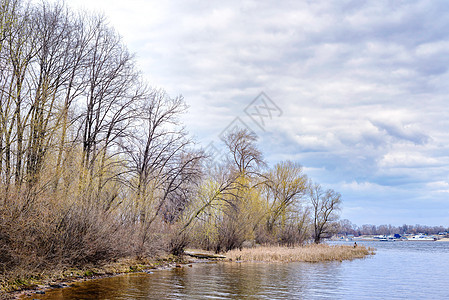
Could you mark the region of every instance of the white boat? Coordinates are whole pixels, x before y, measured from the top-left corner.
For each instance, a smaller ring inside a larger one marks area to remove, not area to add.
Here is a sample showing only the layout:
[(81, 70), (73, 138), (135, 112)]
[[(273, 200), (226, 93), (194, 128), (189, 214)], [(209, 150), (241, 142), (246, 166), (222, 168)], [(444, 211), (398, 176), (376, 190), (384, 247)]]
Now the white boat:
[(375, 236), (374, 235), (373, 240), (378, 241), (388, 241), (388, 238), (385, 236)]
[(435, 241), (436, 239), (434, 237), (425, 235), (414, 235), (416, 236), (409, 237), (408, 240), (411, 241)]

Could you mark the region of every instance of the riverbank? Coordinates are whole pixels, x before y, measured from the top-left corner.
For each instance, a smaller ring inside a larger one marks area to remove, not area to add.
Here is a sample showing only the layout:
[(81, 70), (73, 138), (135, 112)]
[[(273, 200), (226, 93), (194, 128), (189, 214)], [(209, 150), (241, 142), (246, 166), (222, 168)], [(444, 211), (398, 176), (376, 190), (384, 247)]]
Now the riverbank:
[(0, 299), (19, 299), (24, 296), (43, 293), (48, 290), (56, 288), (64, 288), (72, 285), (77, 282), (115, 276), (122, 274), (141, 272), (150, 272), (154, 270), (178, 267), (182, 264), (188, 264), (194, 261), (184, 257), (180, 257), (169, 255), (153, 258), (130, 258), (120, 259), (116, 261), (95, 266), (87, 266), (81, 269), (73, 268), (65, 268), (58, 270), (49, 271), (24, 278), (17, 278), (2, 282), (0, 292)]
[(186, 255), (181, 257), (170, 255), (152, 259), (132, 258), (122, 259), (106, 264), (99, 266), (92, 266), (81, 269), (70, 268), (46, 273), (14, 280), (3, 284), (0, 293), (0, 299), (19, 299), (22, 297), (44, 292), (47, 290), (55, 288), (62, 288), (70, 286), (77, 282), (120, 275), (123, 274), (137, 272), (151, 272), (154, 270), (179, 267), (200, 261), (216, 260), (233, 262), (238, 261), (288, 262), (310, 262), (350, 260), (358, 258), (362, 258), (368, 255), (374, 254), (374, 249), (361, 246), (356, 247), (341, 245), (333, 246), (324, 244), (316, 245), (310, 245), (291, 248), (274, 246), (264, 246), (253, 248), (245, 248), (241, 250), (232, 250), (225, 253), (224, 256), (201, 250), (192, 250), (186, 251)]
[[(443, 243), (401, 243), (367, 242), (362, 245), (376, 248), (376, 255), (369, 256), (364, 259), (356, 259), (352, 261), (315, 263), (241, 263), (231, 262), (209, 263), (199, 263), (172, 270), (155, 271), (151, 274), (144, 273), (116, 276), (99, 280), (94, 280), (77, 283), (74, 288), (59, 289), (48, 291), (45, 296), (35, 295), (26, 299), (167, 299), (207, 299), (219, 296), (224, 299), (351, 299), (375, 299), (385, 297), (392, 299), (428, 299), (430, 294), (435, 299), (446, 299), (448, 282), (446, 274), (449, 267), (449, 247)], [(379, 287), (393, 286), (395, 287), (386, 293), (379, 293)], [(350, 245), (355, 243), (343, 242), (338, 244)], [(410, 287), (420, 286), (417, 290)], [(328, 243), (334, 246), (338, 243)]]
[(279, 262), (311, 262), (334, 261), (353, 260), (351, 259), (362, 258), (374, 254), (374, 249), (361, 246), (354, 247), (353, 245), (340, 245), (314, 244), (311, 245), (292, 247), (263, 246), (255, 248), (250, 248), (239, 250), (232, 250), (226, 253), (227, 260), (232, 261), (242, 261)]

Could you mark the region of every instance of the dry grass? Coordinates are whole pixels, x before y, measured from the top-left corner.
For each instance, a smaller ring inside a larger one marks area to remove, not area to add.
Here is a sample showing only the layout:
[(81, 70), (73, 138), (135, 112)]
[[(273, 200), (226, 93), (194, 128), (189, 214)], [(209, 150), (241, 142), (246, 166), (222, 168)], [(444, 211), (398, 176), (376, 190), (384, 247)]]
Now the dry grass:
[(365, 256), (374, 254), (374, 249), (361, 246), (356, 247), (344, 245), (330, 245), (322, 244), (314, 245), (300, 246), (292, 248), (291, 247), (265, 246), (254, 248), (250, 248), (239, 250), (232, 250), (226, 253), (226, 257), (230, 260), (235, 261), (252, 261), (275, 262), (310, 262), (333, 261), (351, 260), (357, 258), (364, 258)]

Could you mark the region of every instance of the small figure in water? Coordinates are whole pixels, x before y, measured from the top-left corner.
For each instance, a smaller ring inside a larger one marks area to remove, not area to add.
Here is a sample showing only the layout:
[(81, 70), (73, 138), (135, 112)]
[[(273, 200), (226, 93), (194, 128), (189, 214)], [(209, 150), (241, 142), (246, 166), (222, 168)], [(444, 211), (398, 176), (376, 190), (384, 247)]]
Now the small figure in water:
[(357, 247), (357, 243), (355, 242), (354, 241), (354, 246), (352, 247), (356, 248)]

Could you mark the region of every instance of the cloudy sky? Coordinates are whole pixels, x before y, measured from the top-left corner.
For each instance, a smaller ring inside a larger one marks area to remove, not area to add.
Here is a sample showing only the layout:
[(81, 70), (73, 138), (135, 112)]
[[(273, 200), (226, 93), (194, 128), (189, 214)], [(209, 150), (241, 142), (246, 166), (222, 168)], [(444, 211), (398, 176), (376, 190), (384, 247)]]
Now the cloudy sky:
[(185, 120), (188, 129), (204, 147), (211, 143), (220, 146), (219, 134), (233, 122), (245, 124), (255, 132), (270, 164), (287, 159), (300, 162), (312, 179), (341, 193), (344, 199), (342, 216), (357, 224), (420, 224), (449, 226), (449, 71), (449, 7), (445, 1), (316, 1), (237, 1), (69, 0), (69, 6), (104, 13), (114, 28), (121, 34), (130, 51), (136, 53), (138, 63), (148, 81), (154, 86), (164, 88), (173, 96), (182, 94), (190, 108)]

